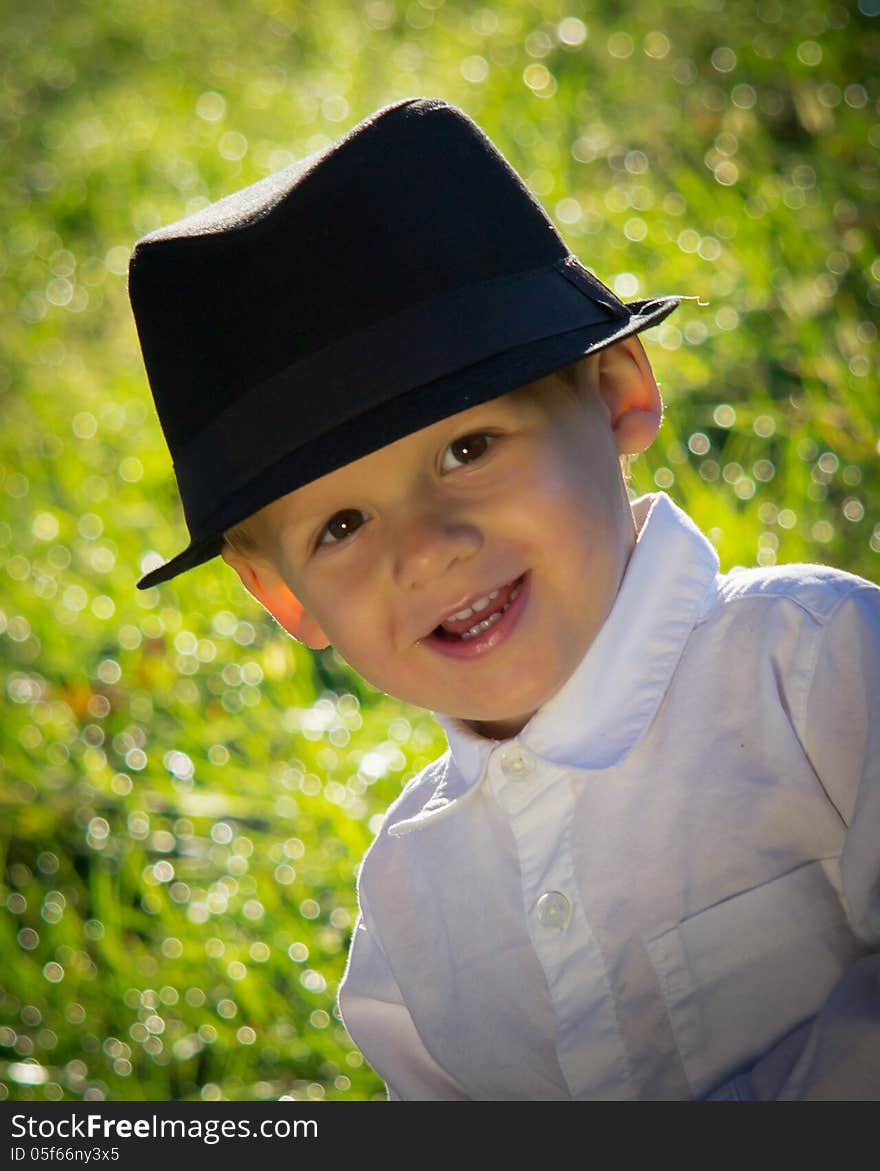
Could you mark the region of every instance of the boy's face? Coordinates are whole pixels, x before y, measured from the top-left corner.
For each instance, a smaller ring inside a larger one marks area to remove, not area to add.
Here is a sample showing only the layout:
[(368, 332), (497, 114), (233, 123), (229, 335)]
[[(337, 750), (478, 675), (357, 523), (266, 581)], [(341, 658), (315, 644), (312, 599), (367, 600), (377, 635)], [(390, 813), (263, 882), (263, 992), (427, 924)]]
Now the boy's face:
[(589, 647), (611, 608), (634, 542), (634, 526), (619, 465), (621, 413), (610, 399), (597, 362), (580, 366), (577, 394), (554, 375), (533, 385), (533, 393), (515, 392), (438, 422), (272, 502), (248, 523), (261, 549), (243, 566), (235, 553), (225, 554), (254, 594), (296, 635), (314, 647), (330, 643), (362, 677), (399, 699), (469, 721), (482, 733), (500, 738), (512, 735), (565, 683)]

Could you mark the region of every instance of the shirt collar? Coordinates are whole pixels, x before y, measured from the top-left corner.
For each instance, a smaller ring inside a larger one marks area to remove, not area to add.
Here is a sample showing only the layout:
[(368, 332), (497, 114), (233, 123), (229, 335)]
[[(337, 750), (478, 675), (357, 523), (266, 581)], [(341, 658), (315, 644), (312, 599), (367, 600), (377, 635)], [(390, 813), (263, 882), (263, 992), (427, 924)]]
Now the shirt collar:
[[(557, 694), (535, 714), (517, 738), (541, 759), (557, 764), (585, 769), (602, 769), (620, 763), (643, 737), (661, 702), (692, 629), (708, 609), (715, 594), (719, 562), (714, 548), (683, 511), (662, 492), (638, 498), (632, 505), (638, 536), (612, 609), (581, 663)], [(438, 716), (448, 739), (458, 784), (447, 783), (446, 803), (477, 783), (497, 742), (480, 736), (459, 720)]]

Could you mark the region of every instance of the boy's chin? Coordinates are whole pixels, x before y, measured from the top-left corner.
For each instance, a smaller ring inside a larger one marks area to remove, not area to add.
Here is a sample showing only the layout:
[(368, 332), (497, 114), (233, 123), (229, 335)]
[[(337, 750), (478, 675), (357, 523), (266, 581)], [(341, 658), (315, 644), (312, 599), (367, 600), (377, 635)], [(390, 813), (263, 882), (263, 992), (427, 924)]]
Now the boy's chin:
[(532, 711), (525, 715), (497, 719), (479, 720), (472, 720), (468, 719), (463, 721), (472, 731), (484, 737), (495, 740), (502, 740), (509, 739), (519, 734), (536, 712)]

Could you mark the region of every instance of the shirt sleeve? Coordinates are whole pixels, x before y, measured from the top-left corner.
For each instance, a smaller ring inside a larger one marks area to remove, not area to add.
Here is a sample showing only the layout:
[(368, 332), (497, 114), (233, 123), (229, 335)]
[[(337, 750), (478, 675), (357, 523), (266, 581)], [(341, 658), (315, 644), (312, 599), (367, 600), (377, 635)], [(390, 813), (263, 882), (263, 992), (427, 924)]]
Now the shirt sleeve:
[(749, 1074), (736, 1078), (738, 1097), (765, 1100), (880, 1100), (880, 590), (866, 583), (847, 594), (832, 615), (816, 645), (800, 730), (804, 746), (819, 781), (847, 828), (840, 864), (844, 898), (850, 925), (870, 953), (855, 962), (838, 983), (818, 1014), (759, 1061)]
[(370, 1065), (385, 1081), (389, 1100), (468, 1100), (468, 1096), (462, 1088), (431, 1056), (416, 1029), (380, 944), (368, 929), (362, 912), (356, 923), (345, 974), (339, 990), (339, 1007), (347, 1030)]

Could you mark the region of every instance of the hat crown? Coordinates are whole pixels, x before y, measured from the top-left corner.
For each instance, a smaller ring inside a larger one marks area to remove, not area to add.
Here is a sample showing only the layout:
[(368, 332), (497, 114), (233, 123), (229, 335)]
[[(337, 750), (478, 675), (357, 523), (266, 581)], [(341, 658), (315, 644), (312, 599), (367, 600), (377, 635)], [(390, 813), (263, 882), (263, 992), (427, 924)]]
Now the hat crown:
[(547, 215), (482, 131), (465, 114), (443, 102), (421, 99), (386, 107), (332, 146), (141, 240), (135, 249), (130, 270), (130, 290), (144, 356), (158, 410), (172, 455), (236, 397), (300, 360), (414, 304), (458, 288), (550, 263), (568, 253)]

